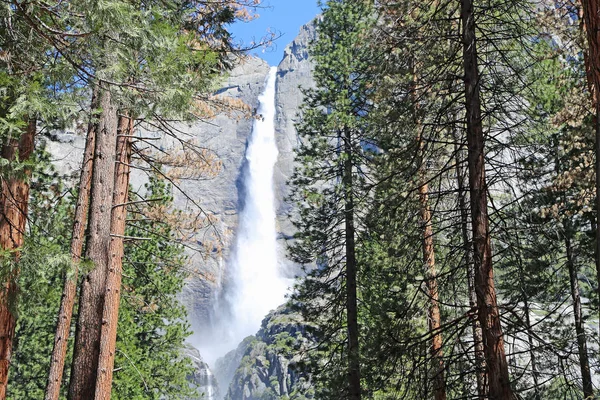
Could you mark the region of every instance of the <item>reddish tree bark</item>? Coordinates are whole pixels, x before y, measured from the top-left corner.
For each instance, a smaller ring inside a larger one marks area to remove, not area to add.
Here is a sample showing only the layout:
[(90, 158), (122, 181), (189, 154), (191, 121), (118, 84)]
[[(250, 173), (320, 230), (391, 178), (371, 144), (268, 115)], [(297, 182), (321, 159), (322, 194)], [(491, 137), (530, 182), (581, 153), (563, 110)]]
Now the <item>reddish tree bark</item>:
[(583, 20), (582, 28), (585, 32), (587, 38), (588, 46), (585, 57), (587, 81), (591, 94), (593, 107), (595, 112), (595, 183), (596, 198), (595, 200), (596, 212), (595, 264), (596, 266), (597, 280), (599, 284), (597, 291), (598, 300), (600, 300), (600, 102), (598, 97), (600, 92), (600, 0), (581, 0), (583, 15), (582, 22)]
[(465, 96), (468, 154), (468, 165), (473, 244), (473, 258), (475, 270), (475, 286), (477, 297), (477, 311), (483, 337), (483, 344), (488, 378), (489, 398), (493, 400), (511, 400), (515, 398), (511, 388), (506, 357), (494, 282), (494, 276), (487, 204), (488, 200), (485, 167), (484, 137), (480, 95), (480, 77), (478, 67), (476, 29), (473, 0), (461, 0), (461, 10)]
[(86, 258), (93, 262), (94, 267), (84, 278), (81, 284), (80, 299), (73, 360), (68, 399), (73, 400), (93, 400), (96, 384), (96, 376), (100, 346), (100, 336), (104, 301), (106, 274), (109, 263), (109, 255), (112, 202), (113, 198), (117, 133), (117, 110), (112, 100), (110, 91), (100, 86), (99, 93), (99, 106), (102, 110), (96, 134), (96, 139), (91, 188), (91, 195)]
[[(79, 267), (85, 236), (89, 206), (90, 191), (92, 175), (97, 125), (96, 120), (89, 123), (79, 184), (79, 190), (74, 219), (70, 249), (73, 269), (71, 274), (66, 274), (59, 311), (47, 385), (45, 395), (45, 400), (57, 400), (59, 397), (62, 380), (73, 311), (76, 295)], [(95, 94), (90, 106), (92, 111), (96, 109), (96, 97)]]
[(419, 187), (420, 209), (421, 218), (423, 233), (423, 259), (426, 277), (426, 283), (429, 300), (428, 315), (428, 320), (429, 330), (432, 336), (431, 350), (430, 349), (434, 371), (434, 392), (435, 400), (446, 400), (446, 388), (444, 372), (444, 366), (442, 346), (443, 344), (441, 330), (441, 318), (439, 306), (439, 298), (433, 236), (432, 215), (429, 207), (428, 186), (422, 172), (421, 184)]
[[(24, 234), (26, 227), (29, 193), (29, 179), (31, 172), (27, 167), (23, 176), (12, 176), (2, 177), (0, 203), (0, 245), (3, 282), (0, 294), (0, 399), (5, 399), (8, 380), (8, 373), (12, 351), (16, 319), (14, 312), (14, 300), (17, 294), (17, 287), (16, 282), (19, 272), (17, 265), (24, 240)], [(21, 162), (27, 160), (33, 152), (36, 129), (36, 119), (30, 119), (27, 126), (18, 140), (11, 137), (2, 149), (2, 157), (12, 162), (17, 160)]]
[[(462, 243), (464, 255), (464, 261), (466, 269), (467, 285), (470, 310), (476, 310), (477, 306), (477, 295), (475, 289), (475, 282), (474, 278), (475, 274), (472, 253), (472, 249), (469, 237), (469, 230), (468, 226), (469, 218), (469, 211), (467, 207), (467, 192), (465, 182), (465, 176), (462, 164), (463, 162), (462, 139), (458, 137), (458, 133), (454, 130), (456, 169), (458, 196), (458, 202), (461, 218), (461, 229)], [(474, 345), (475, 371), (476, 375), (478, 399), (483, 400), (487, 399), (487, 374), (485, 364), (485, 360), (481, 327), (476, 316), (472, 321), (471, 327)]]
[(121, 116), (119, 120), (119, 136), (117, 142), (117, 162), (115, 175), (110, 246), (109, 252), (110, 256), (110, 262), (106, 282), (105, 295), (101, 334), (95, 398), (97, 400), (110, 400), (116, 344), (118, 315), (121, 291), (122, 271), (122, 261), (124, 253), (123, 237), (125, 233), (130, 170), (130, 163), (132, 146), (133, 118), (126, 116)]
[(431, 210), (429, 204), (429, 194), (427, 176), (425, 149), (420, 113), (421, 108), (419, 104), (417, 66), (413, 66), (413, 81), (411, 91), (411, 98), (413, 105), (414, 122), (417, 130), (418, 170), (418, 187), (422, 235), (422, 243), (423, 261), (429, 306), (427, 316), (429, 331), (432, 337), (430, 351), (432, 359), (434, 390), (435, 400), (446, 400), (446, 390), (443, 355), (443, 343), (441, 331), (441, 316), (439, 306), (439, 297), (435, 256), (433, 227)]

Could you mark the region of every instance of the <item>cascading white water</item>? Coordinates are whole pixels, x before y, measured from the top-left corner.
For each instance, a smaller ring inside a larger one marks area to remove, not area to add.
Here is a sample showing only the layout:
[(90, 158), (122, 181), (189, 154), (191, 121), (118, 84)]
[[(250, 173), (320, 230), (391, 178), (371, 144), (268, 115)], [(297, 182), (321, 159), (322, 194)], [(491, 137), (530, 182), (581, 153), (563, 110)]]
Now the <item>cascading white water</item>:
[(234, 250), (233, 259), (230, 267), (234, 277), (234, 286), (230, 299), (234, 321), (235, 334), (240, 340), (258, 330), (261, 321), (268, 312), (283, 302), (286, 289), (286, 281), (281, 277), (277, 255), (274, 190), (273, 185), (273, 171), (278, 155), (275, 139), (275, 99), (276, 67), (271, 67), (264, 92), (259, 98), (259, 118), (254, 123), (252, 135), (246, 152), (247, 166), (245, 202), (240, 215), (236, 246)]
[(273, 181), (273, 171), (278, 155), (275, 137), (275, 101), (276, 67), (272, 67), (268, 75), (264, 91), (259, 98), (258, 118), (254, 121), (252, 133), (246, 151), (246, 167), (243, 184), (245, 189), (242, 209), (240, 213), (235, 245), (231, 253), (228, 270), (231, 279), (225, 293), (225, 299), (229, 310), (221, 310), (217, 313), (209, 340), (198, 346), (204, 358), (213, 366), (216, 359), (237, 346), (244, 338), (257, 332), (263, 319), (268, 312), (284, 302), (288, 281), (282, 277), (277, 255), (275, 203)]

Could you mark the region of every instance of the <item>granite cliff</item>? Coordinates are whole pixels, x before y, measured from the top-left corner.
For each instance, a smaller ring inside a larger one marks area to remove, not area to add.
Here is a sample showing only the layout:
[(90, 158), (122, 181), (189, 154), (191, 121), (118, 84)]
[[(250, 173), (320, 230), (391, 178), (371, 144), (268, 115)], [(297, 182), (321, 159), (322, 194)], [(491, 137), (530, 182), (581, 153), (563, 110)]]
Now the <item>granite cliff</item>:
[[(297, 314), (282, 306), (268, 315), (263, 321), (261, 328), (256, 335), (246, 338), (237, 349), (231, 352), (222, 359), (226, 362), (216, 363), (215, 374), (222, 382), (231, 381), (224, 400), (262, 400), (289, 399), (302, 400), (314, 398), (314, 390), (311, 378), (304, 365), (307, 351), (316, 344), (309, 330)], [(236, 364), (237, 362), (238, 366), (232, 376), (223, 376), (232, 372), (223, 369)]]

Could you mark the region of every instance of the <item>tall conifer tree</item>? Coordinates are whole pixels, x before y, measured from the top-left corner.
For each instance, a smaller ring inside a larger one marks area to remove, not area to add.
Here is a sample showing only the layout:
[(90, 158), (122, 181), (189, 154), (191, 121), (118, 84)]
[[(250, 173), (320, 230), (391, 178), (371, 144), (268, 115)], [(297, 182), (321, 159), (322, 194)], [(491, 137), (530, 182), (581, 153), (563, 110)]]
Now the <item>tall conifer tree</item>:
[(302, 139), (297, 159), (300, 164), (293, 179), (293, 197), (298, 203), (301, 212), (296, 222), (299, 230), (293, 256), (304, 265), (315, 261), (317, 265), (300, 285), (296, 297), (307, 319), (321, 325), (319, 329), (324, 337), (328, 337), (327, 343), (323, 343), (336, 361), (338, 372), (331, 371), (335, 385), (329, 380), (322, 388), (321, 398), (345, 398), (357, 400), (362, 396), (359, 316), (360, 270), (358, 259), (361, 231), (362, 188), (364, 183), (365, 145), (365, 116), (369, 109), (367, 83), (365, 78), (367, 61), (366, 54), (358, 44), (366, 38), (371, 20), (371, 7), (368, 1), (347, 2), (330, 1), (325, 4), (322, 20), (317, 24), (318, 38), (310, 50), (315, 62), (314, 76), (317, 88), (308, 92), (302, 122), (297, 126)]

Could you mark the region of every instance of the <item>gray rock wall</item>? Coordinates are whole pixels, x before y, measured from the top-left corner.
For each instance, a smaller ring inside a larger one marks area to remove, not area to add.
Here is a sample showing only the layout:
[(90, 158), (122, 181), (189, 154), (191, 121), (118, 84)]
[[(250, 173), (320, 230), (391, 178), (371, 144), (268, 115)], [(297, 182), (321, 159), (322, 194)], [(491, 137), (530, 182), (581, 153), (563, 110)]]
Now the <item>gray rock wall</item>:
[[(305, 367), (307, 353), (316, 343), (308, 328), (303, 322), (300, 316), (285, 307), (281, 307), (271, 313), (263, 320), (261, 328), (255, 337), (248, 338), (231, 354), (243, 355), (240, 361), (236, 359), (238, 366), (227, 391), (226, 400), (240, 400), (289, 399), (304, 400), (314, 398), (314, 391), (311, 373)], [(221, 362), (226, 363), (228, 356)]]
[[(275, 169), (274, 176), (276, 195), (279, 200), (279, 204), (277, 212), (278, 218), (278, 229), (280, 233), (280, 249), (282, 258), (285, 257), (286, 239), (291, 237), (295, 231), (288, 217), (294, 206), (285, 200), (289, 193), (287, 182), (293, 174), (294, 166), (295, 149), (298, 144), (298, 137), (295, 126), (299, 119), (300, 108), (304, 98), (302, 90), (314, 87), (312, 76), (313, 63), (309, 60), (308, 47), (309, 43), (316, 38), (316, 31), (312, 22), (301, 28), (298, 36), (285, 48), (283, 58), (278, 67), (276, 94), (277, 113), (276, 118), (276, 135), (279, 152), (279, 158)], [(288, 274), (293, 275), (297, 270), (292, 266)]]

